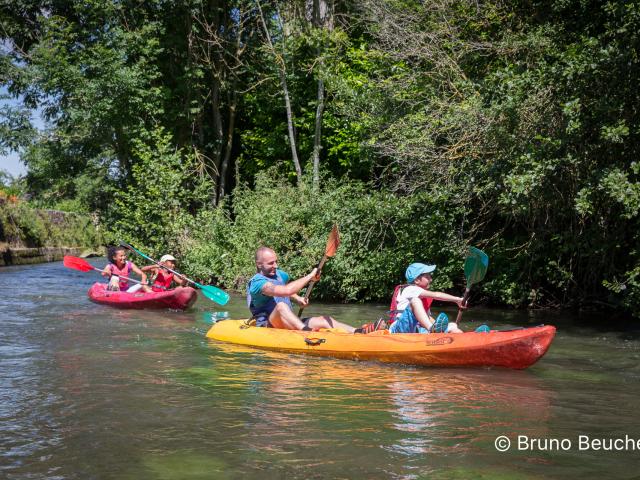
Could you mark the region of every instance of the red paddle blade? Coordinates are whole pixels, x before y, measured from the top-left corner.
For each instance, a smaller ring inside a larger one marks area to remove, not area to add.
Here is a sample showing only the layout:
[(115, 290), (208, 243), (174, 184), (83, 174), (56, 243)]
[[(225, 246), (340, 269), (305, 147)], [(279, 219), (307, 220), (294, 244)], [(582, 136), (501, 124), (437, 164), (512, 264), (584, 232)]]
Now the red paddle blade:
[(332, 257), (335, 255), (340, 243), (339, 233), (337, 225), (334, 224), (331, 232), (328, 238), (326, 247), (325, 252), (325, 257)]
[(85, 260), (81, 258), (72, 256), (64, 256), (63, 260), (63, 264), (65, 267), (74, 269), (86, 272), (91, 271), (95, 268)]

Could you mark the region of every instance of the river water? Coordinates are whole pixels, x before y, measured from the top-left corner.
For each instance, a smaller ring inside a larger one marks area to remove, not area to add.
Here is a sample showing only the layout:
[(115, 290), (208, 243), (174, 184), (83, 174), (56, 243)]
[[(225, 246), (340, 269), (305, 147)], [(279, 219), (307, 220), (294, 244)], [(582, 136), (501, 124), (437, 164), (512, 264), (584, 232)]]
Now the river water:
[[(217, 306), (201, 296), (191, 311), (121, 311), (93, 304), (86, 297), (87, 288), (100, 276), (64, 269), (60, 262), (33, 266), (0, 268), (0, 479), (242, 479), (423, 478), (636, 478), (640, 460), (640, 415), (637, 410), (640, 396), (640, 333), (609, 318), (577, 320), (566, 315), (469, 309), (462, 326), (469, 329), (486, 322), (496, 329), (545, 323), (558, 326), (558, 334), (547, 355), (529, 370), (421, 368), (271, 353), (206, 340), (207, 318)], [(325, 305), (307, 309), (311, 313), (322, 310), (354, 325), (383, 314), (384, 305)], [(226, 308), (232, 316), (245, 316), (243, 299), (235, 296)], [(506, 435), (512, 445), (504, 454), (496, 449), (496, 438)]]

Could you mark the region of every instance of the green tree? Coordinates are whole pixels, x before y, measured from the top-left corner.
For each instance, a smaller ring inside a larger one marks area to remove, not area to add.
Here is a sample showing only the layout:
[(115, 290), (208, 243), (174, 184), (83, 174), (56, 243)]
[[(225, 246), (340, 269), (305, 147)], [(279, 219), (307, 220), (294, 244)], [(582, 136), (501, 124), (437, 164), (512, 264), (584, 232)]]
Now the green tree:
[(106, 222), (109, 227), (109, 240), (113, 242), (124, 239), (131, 243), (150, 247), (150, 251), (160, 252), (170, 245), (175, 234), (174, 225), (178, 224), (181, 217), (193, 215), (208, 203), (208, 194), (211, 187), (207, 176), (199, 174), (194, 157), (174, 148), (171, 135), (159, 128), (149, 134), (145, 141), (136, 141), (133, 152), (137, 161), (132, 168), (132, 181), (125, 189), (116, 189), (112, 192), (113, 204), (106, 214)]

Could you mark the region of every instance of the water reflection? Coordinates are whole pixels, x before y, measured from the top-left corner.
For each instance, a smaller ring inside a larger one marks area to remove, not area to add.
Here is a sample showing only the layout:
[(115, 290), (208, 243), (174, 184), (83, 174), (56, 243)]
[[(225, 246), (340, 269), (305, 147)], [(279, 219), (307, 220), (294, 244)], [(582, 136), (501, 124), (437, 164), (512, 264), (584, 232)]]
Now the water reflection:
[[(299, 465), (313, 466), (318, 456), (338, 463), (356, 454), (360, 468), (389, 469), (392, 460), (394, 472), (409, 471), (417, 465), (440, 464), (439, 456), (466, 455), (484, 449), (495, 433), (506, 434), (515, 432), (541, 436), (545, 434), (550, 413), (550, 395), (536, 376), (526, 371), (428, 369), (290, 355), (213, 342), (211, 346), (227, 358), (223, 381), (227, 388), (245, 390), (242, 408), (249, 418), (244, 425), (243, 447), (259, 452), (259, 456), (282, 461), (294, 455)], [(229, 365), (229, 358), (242, 359)]]

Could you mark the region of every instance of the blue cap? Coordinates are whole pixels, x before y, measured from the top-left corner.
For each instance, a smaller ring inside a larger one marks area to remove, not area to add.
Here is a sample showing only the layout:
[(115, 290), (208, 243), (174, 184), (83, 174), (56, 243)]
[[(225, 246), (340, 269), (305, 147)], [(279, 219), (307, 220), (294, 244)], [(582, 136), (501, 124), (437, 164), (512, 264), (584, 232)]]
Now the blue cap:
[(405, 277), (409, 283), (413, 283), (417, 277), (425, 273), (431, 273), (436, 269), (436, 265), (428, 265), (421, 263), (412, 263), (407, 269), (405, 273)]

